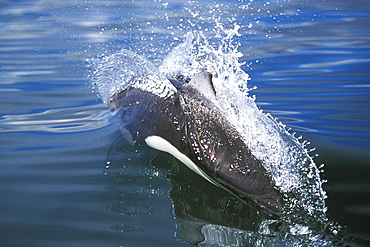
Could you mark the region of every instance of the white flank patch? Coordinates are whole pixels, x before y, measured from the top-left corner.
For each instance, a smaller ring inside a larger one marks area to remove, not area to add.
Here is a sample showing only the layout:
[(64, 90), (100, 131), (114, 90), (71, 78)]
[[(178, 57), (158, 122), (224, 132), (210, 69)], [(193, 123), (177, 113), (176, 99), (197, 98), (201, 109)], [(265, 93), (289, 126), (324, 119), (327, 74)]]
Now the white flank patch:
[(145, 140), (146, 144), (152, 148), (161, 151), (166, 152), (172, 155), (176, 158), (183, 163), (193, 171), (211, 183), (217, 186), (226, 190), (227, 189), (210, 177), (204, 172), (190, 159), (185, 155), (179, 151), (179, 150), (166, 140), (164, 138), (157, 136), (148, 136)]

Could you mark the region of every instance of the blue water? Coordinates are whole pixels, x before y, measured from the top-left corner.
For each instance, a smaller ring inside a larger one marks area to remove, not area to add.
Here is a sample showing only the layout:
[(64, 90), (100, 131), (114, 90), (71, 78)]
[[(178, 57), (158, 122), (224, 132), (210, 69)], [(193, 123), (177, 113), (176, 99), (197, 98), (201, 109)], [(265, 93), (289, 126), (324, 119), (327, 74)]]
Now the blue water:
[[(214, 30), (216, 23), (222, 23), (224, 30), (239, 25), (240, 36), (233, 36), (233, 40), (240, 45), (242, 68), (253, 79), (248, 82), (248, 88), (258, 87), (248, 93), (256, 96), (256, 101), (260, 108), (278, 118), (299, 136), (308, 141), (317, 165), (325, 164), (322, 179), (328, 181), (322, 185), (327, 194), (327, 218), (345, 227), (345, 233), (370, 241), (370, 184), (369, 180), (370, 138), (370, 4), (365, 0), (345, 1), (234, 1), (193, 2), (159, 1), (0, 1), (0, 194), (0, 242), (2, 246), (186, 246), (208, 235), (202, 246), (236, 246), (248, 243), (252, 246), (284, 246), (295, 241), (278, 235), (263, 235), (261, 231), (267, 229), (259, 225), (263, 220), (247, 206), (233, 201), (225, 194), (203, 181), (170, 156), (145, 148), (137, 149), (130, 146), (120, 137), (119, 122), (111, 116), (90, 82), (95, 61), (124, 48), (144, 56), (158, 67), (167, 54), (184, 41), (187, 31), (200, 30), (211, 40), (217, 40)], [(308, 239), (315, 236), (300, 234), (297, 238)]]

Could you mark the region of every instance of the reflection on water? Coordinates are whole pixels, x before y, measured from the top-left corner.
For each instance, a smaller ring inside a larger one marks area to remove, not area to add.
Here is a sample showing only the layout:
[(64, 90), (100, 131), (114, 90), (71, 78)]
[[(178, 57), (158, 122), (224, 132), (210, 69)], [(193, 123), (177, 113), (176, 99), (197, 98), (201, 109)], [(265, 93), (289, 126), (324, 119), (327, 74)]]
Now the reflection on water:
[(176, 172), (171, 172), (167, 177), (171, 180), (172, 186), (170, 196), (174, 204), (174, 212), (180, 224), (180, 229), (178, 233), (179, 237), (189, 243), (193, 244), (197, 244), (206, 240), (203, 231), (205, 226), (210, 224), (227, 226), (242, 230), (246, 232), (257, 232), (260, 225), (264, 218), (264, 216), (258, 214), (256, 210), (225, 192), (215, 188), (210, 184), (200, 178), (189, 176), (189, 171), (185, 171), (181, 168)]
[[(126, 142), (123, 137), (119, 137), (112, 145), (107, 160), (107, 166), (105, 170), (105, 174), (111, 182), (106, 188), (108, 192), (117, 194), (120, 200), (115, 202), (110, 206), (111, 210), (118, 214), (133, 217), (144, 217), (153, 213), (157, 213), (152, 207), (140, 202), (144, 198), (151, 198), (161, 196), (170, 196), (174, 209), (174, 214), (179, 225), (179, 229), (177, 236), (189, 243), (196, 244), (205, 240), (202, 230), (204, 226), (211, 224), (223, 225), (254, 232), (258, 230), (260, 222), (264, 220), (264, 216), (258, 214), (256, 210), (236, 198), (225, 191), (214, 186), (192, 172), (172, 157), (166, 154), (160, 154), (147, 147), (133, 147)], [(158, 180), (163, 182), (163, 178), (171, 182), (171, 188), (169, 193), (162, 187), (156, 187)], [(140, 229), (139, 226), (131, 225), (129, 227), (123, 223), (119, 226), (126, 226), (130, 229)], [(123, 231), (120, 227), (116, 225), (111, 228), (122, 232)], [(141, 231), (147, 231), (147, 229), (141, 229)]]
[[(362, 246), (362, 241), (345, 235), (332, 236), (329, 232), (339, 228), (334, 225), (322, 231), (318, 232), (309, 227), (283, 221), (271, 220), (260, 214), (253, 208), (201, 178), (168, 154), (159, 153), (147, 147), (135, 147), (129, 144), (121, 135), (112, 145), (108, 154), (105, 175), (109, 179), (105, 191), (115, 195), (116, 200), (107, 206), (112, 211), (120, 216), (120, 223), (110, 226), (110, 228), (121, 233), (128, 233), (149, 235), (153, 234), (153, 229), (149, 226), (142, 227), (139, 222), (148, 220), (151, 214), (158, 216), (159, 206), (152, 202), (155, 198), (168, 197), (173, 205), (173, 212), (176, 220), (171, 223), (176, 226), (176, 236), (188, 243), (199, 246), (294, 246), (330, 246), (334, 245)], [(163, 182), (168, 179), (172, 185), (163, 186)]]

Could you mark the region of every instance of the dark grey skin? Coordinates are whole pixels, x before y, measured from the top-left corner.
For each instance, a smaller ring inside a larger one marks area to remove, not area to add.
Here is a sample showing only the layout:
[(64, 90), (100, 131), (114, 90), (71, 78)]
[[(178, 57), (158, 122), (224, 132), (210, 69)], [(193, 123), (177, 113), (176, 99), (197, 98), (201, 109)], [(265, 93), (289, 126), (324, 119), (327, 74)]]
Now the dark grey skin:
[[(158, 136), (166, 140), (189, 159), (210, 177), (225, 188), (242, 199), (273, 218), (280, 218), (282, 211), (282, 201), (279, 191), (274, 187), (268, 174), (261, 161), (255, 157), (242, 139), (237, 131), (221, 113), (211, 97), (215, 94), (210, 73), (202, 72), (201, 76), (206, 79), (192, 82), (179, 89), (177, 93), (166, 98), (159, 97), (150, 92), (135, 88), (129, 88), (109, 100), (108, 104), (111, 111), (115, 112), (122, 121), (122, 132), (128, 142), (133, 145), (141, 145), (148, 136)], [(204, 83), (208, 81), (210, 85), (206, 85), (208, 92), (207, 97), (197, 89), (198, 83)]]

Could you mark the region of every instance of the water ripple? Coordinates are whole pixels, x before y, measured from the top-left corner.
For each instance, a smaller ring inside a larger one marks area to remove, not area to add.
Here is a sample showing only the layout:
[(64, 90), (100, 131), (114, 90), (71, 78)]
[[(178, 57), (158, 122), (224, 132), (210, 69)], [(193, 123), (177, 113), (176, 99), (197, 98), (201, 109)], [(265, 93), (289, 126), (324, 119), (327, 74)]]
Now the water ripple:
[(140, 216), (149, 215), (153, 213), (153, 211), (152, 207), (149, 206), (142, 203), (134, 202), (127, 202), (119, 201), (119, 202), (112, 204), (111, 208), (113, 212), (114, 212), (121, 215), (136, 216)]
[(39, 131), (57, 133), (66, 133), (87, 131), (101, 128), (108, 125), (111, 116), (104, 106), (100, 105), (94, 105), (92, 106), (88, 106), (71, 108), (53, 109), (47, 110), (39, 113), (12, 115), (3, 115), (0, 121), (0, 132), (12, 132), (35, 131)]
[(370, 59), (346, 59), (344, 60), (335, 61), (329, 62), (317, 63), (313, 63), (300, 65), (301, 68), (316, 68), (329, 67), (341, 65), (346, 65), (359, 63), (363, 63), (370, 62)]
[(122, 224), (118, 224), (111, 226), (111, 229), (115, 230), (119, 232), (125, 233), (140, 233), (144, 231), (144, 229), (140, 227), (132, 225)]

